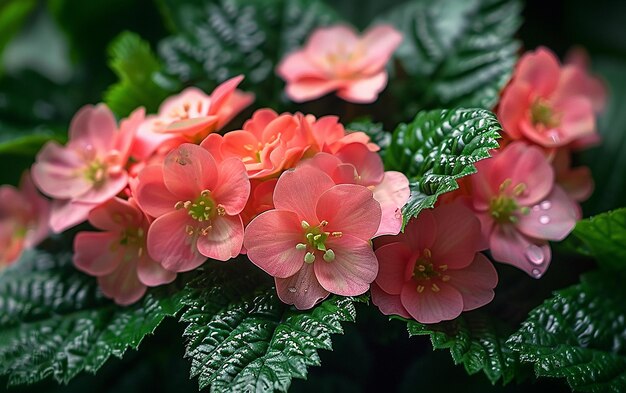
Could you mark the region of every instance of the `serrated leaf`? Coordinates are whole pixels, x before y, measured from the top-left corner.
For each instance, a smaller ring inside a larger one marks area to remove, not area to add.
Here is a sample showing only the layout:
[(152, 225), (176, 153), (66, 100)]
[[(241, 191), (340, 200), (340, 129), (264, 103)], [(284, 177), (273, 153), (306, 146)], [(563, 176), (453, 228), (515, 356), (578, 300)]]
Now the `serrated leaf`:
[(578, 222), (568, 241), (569, 243), (573, 243), (577, 240), (578, 245), (573, 247), (583, 254), (596, 258), (601, 267), (612, 269), (626, 269), (626, 208), (622, 208), (614, 211), (604, 213)]
[(165, 63), (166, 74), (186, 84), (192, 84), (209, 91), (228, 78), (243, 73), (246, 78), (241, 87), (256, 92), (257, 102), (266, 105), (277, 102), (282, 92), (284, 84), (275, 74), (275, 67), (285, 54), (302, 45), (313, 28), (335, 21), (337, 17), (333, 10), (319, 0), (215, 0), (206, 2), (163, 0), (164, 13), (178, 33), (161, 42), (159, 52)]
[(491, 108), (496, 104), (500, 90), (507, 83), (517, 58), (516, 52), (520, 44), (514, 39), (514, 35), (521, 23), (521, 3), (517, 0), (413, 0), (394, 8), (380, 19), (396, 26), (404, 35), (404, 41), (394, 54), (410, 77), (410, 82), (404, 84), (407, 92), (404, 96), (414, 100), (407, 106), (412, 113), (421, 108), (451, 107), (458, 106)]
[(513, 334), (508, 343), (520, 355), (520, 360), (533, 364), (536, 376), (565, 378), (573, 390), (584, 392), (622, 392), (626, 390), (626, 310), (624, 282), (624, 275), (613, 272), (598, 271), (582, 276), (582, 283), (556, 292), (554, 296), (532, 311), (517, 333)]
[(165, 317), (175, 315), (182, 307), (179, 294), (172, 292), (172, 287), (162, 287), (151, 291), (138, 303), (129, 307), (120, 307), (103, 298), (97, 288), (95, 279), (78, 272), (71, 264), (71, 255), (67, 253), (52, 254), (42, 251), (27, 251), (14, 267), (7, 270), (0, 275), (0, 373), (9, 376), (9, 384), (33, 383), (50, 376), (59, 382), (66, 383), (81, 371), (93, 373), (99, 369), (110, 356), (120, 357), (130, 348), (136, 349), (146, 335), (151, 334)]
[(124, 32), (113, 41), (109, 48), (110, 61), (109, 65), (121, 80), (110, 87), (104, 95), (104, 100), (107, 104), (118, 116), (123, 117), (128, 115), (139, 106), (144, 106), (148, 112), (155, 112), (162, 101), (168, 96), (168, 91), (155, 82), (156, 73), (161, 70), (161, 65), (151, 50), (149, 44), (141, 39), (138, 35), (128, 32)]
[(489, 156), (489, 150), (498, 147), (499, 132), (501, 128), (494, 114), (484, 109), (456, 109), (454, 110), (437, 110), (420, 112), (411, 123), (399, 125), (394, 132), (389, 146), (384, 153), (383, 159), (387, 170), (395, 170), (403, 172), (410, 179), (411, 197), (403, 209), (405, 221), (419, 214), (422, 209), (433, 207), (438, 197), (444, 193), (452, 191), (458, 188), (456, 180), (475, 172), (474, 163)]
[(483, 371), (493, 385), (501, 379), (504, 385), (516, 378), (521, 378), (523, 374), (517, 356), (506, 343), (512, 329), (504, 323), (484, 313), (478, 312), (472, 312), (463, 314), (454, 320), (431, 325), (426, 325), (413, 321), (407, 321), (407, 326), (410, 336), (423, 335), (429, 335), (434, 349), (449, 349), (455, 364), (462, 364), (469, 375)]
[(355, 320), (354, 302), (360, 299), (333, 296), (309, 311), (298, 311), (282, 303), (278, 298), (269, 280), (257, 271), (243, 273), (230, 266), (226, 267), (213, 266), (207, 268), (206, 273), (190, 283), (185, 301), (188, 307), (180, 320), (189, 324), (184, 332), (187, 340), (186, 356), (191, 358), (191, 376), (199, 378), (200, 389), (211, 385), (211, 392), (237, 391), (260, 392), (287, 391), (293, 378), (306, 378), (308, 366), (321, 364), (317, 349), (331, 350), (331, 334), (343, 333), (341, 322)]

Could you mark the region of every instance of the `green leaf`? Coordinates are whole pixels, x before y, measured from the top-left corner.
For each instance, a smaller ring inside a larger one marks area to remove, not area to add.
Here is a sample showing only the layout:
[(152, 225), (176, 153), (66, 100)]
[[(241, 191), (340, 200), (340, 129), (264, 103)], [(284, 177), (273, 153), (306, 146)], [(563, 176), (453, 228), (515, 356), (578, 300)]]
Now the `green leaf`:
[(422, 209), (433, 207), (438, 197), (444, 193), (452, 191), (458, 188), (456, 180), (475, 172), (474, 163), (489, 156), (489, 150), (498, 147), (499, 132), (501, 128), (494, 114), (486, 110), (478, 109), (456, 109), (454, 110), (436, 110), (419, 113), (411, 123), (399, 125), (394, 132), (390, 144), (383, 157), (386, 169), (401, 171), (408, 177), (411, 183), (411, 197), (403, 209), (405, 221), (419, 214)]
[(33, 383), (50, 376), (59, 382), (66, 383), (82, 371), (93, 373), (101, 367), (110, 356), (120, 357), (130, 348), (136, 349), (145, 336), (152, 333), (165, 317), (175, 315), (182, 307), (180, 291), (173, 293), (173, 287), (161, 287), (151, 291), (137, 304), (127, 307), (119, 307), (104, 298), (97, 289), (96, 280), (77, 271), (72, 265), (70, 253), (53, 254), (42, 251), (27, 251), (14, 267), (8, 269), (0, 275), (0, 374), (8, 375), (10, 384)]
[(319, 0), (215, 0), (206, 2), (162, 0), (165, 17), (169, 18), (177, 34), (161, 42), (159, 52), (165, 63), (166, 74), (186, 84), (196, 85), (208, 92), (227, 79), (242, 73), (247, 77), (241, 87), (255, 92), (257, 96), (256, 104), (267, 105), (278, 103), (284, 84), (275, 74), (275, 67), (285, 54), (302, 45), (312, 29), (335, 21), (337, 17), (333, 10)]
[(404, 96), (414, 100), (406, 107), (413, 113), (422, 108), (451, 107), (457, 106), (491, 108), (496, 104), (500, 90), (507, 83), (517, 58), (516, 53), (520, 45), (513, 37), (521, 23), (520, 15), (522, 7), (518, 0), (413, 0), (394, 8), (380, 19), (396, 26), (404, 35), (404, 41), (395, 53), (404, 70), (410, 77), (410, 83), (403, 82)]
[(472, 312), (463, 314), (454, 320), (431, 325), (426, 325), (413, 321), (407, 321), (407, 325), (410, 336), (429, 335), (434, 349), (449, 349), (455, 364), (462, 364), (469, 375), (483, 371), (493, 385), (499, 380), (506, 384), (517, 378), (521, 378), (525, 372), (521, 369), (517, 354), (505, 343), (513, 329), (504, 323), (484, 313), (478, 312)]
[(574, 247), (583, 254), (594, 257), (602, 267), (612, 269), (626, 269), (626, 208), (622, 208), (614, 211), (604, 213), (578, 222), (572, 234), (568, 240), (571, 244), (577, 239), (579, 244)]
[[(343, 333), (341, 322), (355, 320), (354, 302), (360, 299), (333, 296), (309, 311), (298, 311), (280, 301), (266, 276), (256, 271), (246, 273), (241, 270), (241, 266), (213, 266), (206, 269), (206, 273), (190, 283), (185, 301), (188, 308), (180, 320), (189, 324), (184, 332), (187, 340), (186, 356), (191, 358), (191, 377), (198, 376), (200, 388), (211, 386), (211, 392), (239, 391), (272, 392), (276, 390), (286, 392), (293, 378), (306, 378), (308, 366), (321, 364), (317, 349), (331, 350), (331, 334)], [(234, 262), (230, 265), (242, 263)]]
[(138, 35), (128, 32), (123, 32), (109, 47), (110, 58), (110, 66), (120, 78), (119, 82), (109, 88), (105, 94), (104, 99), (108, 106), (119, 116), (126, 116), (139, 106), (144, 106), (148, 112), (156, 112), (160, 103), (168, 96), (168, 91), (155, 82), (155, 74), (161, 70), (161, 65), (152, 52), (148, 43), (142, 40)]
[(622, 392), (626, 390), (626, 306), (625, 276), (615, 272), (599, 271), (582, 276), (582, 283), (556, 292), (554, 296), (532, 311), (517, 333), (511, 336), (508, 344), (519, 353), (520, 360), (533, 364), (536, 376), (565, 378), (573, 390), (585, 392)]
[[(37, 4), (37, 0), (9, 0), (0, 4), (0, 60), (2, 57), (2, 53), (5, 47), (22, 26)], [(2, 72), (2, 64), (0, 61), (0, 75)]]
[(34, 157), (43, 145), (50, 140), (55, 140), (63, 143), (66, 138), (60, 131), (41, 126), (32, 128), (17, 127), (4, 123), (0, 121), (0, 154), (22, 155), (27, 156)]

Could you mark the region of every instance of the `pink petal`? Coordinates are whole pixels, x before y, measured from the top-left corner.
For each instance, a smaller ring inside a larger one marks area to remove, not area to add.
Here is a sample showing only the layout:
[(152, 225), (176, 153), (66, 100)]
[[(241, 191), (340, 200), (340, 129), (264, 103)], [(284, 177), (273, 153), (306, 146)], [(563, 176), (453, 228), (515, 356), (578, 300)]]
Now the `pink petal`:
[(575, 65), (568, 64), (563, 68), (559, 79), (559, 83), (553, 95), (553, 100), (558, 101), (568, 97), (583, 96), (589, 99), (592, 103), (594, 112), (599, 113), (603, 111), (606, 106), (607, 98), (607, 90), (605, 84), (599, 79), (587, 73), (586, 68), (579, 64)]
[(337, 80), (330, 80), (318, 78), (305, 78), (288, 83), (285, 89), (287, 96), (292, 100), (298, 103), (312, 100), (323, 96), (341, 87), (345, 83)]
[(474, 259), (470, 265), (460, 270), (450, 270), (447, 272), (450, 277), (449, 283), (457, 289), (461, 294), (463, 298), (463, 311), (469, 311), (484, 306), (493, 300), (494, 296), (494, 289), (498, 282), (498, 278), (497, 273), (493, 265), (484, 255), (477, 253)]
[(313, 266), (310, 264), (305, 264), (293, 275), (286, 278), (275, 278), (276, 291), (281, 301), (287, 304), (293, 304), (298, 310), (305, 310), (311, 308), (329, 295), (329, 292), (324, 289), (319, 283), (315, 275)]
[(406, 310), (402, 304), (399, 295), (393, 295), (389, 294), (380, 288), (376, 283), (372, 283), (370, 289), (371, 293), (372, 303), (378, 307), (381, 312), (385, 315), (398, 315), (405, 318), (411, 318), (410, 314)]
[(371, 239), (379, 226), (381, 217), (381, 211), (380, 204), (373, 199), (373, 195), (371, 191), (365, 187), (351, 184), (340, 184), (331, 188), (320, 196), (316, 208), (317, 217), (321, 220), (326, 220), (328, 224), (325, 230), (329, 232), (340, 232), (366, 240)]
[(90, 211), (99, 205), (96, 204), (86, 203), (70, 201), (71, 200), (54, 200), (52, 203), (50, 218), (50, 227), (54, 233), (59, 233), (63, 231), (87, 220)]
[(574, 228), (576, 224), (577, 212), (576, 206), (560, 187), (555, 186), (550, 194), (542, 201), (533, 206), (528, 213), (519, 215), (519, 221), (517, 225), (518, 230), (524, 234), (533, 238), (559, 241), (564, 239)]
[(36, 161), (32, 168), (32, 174), (33, 180), (39, 189), (47, 195), (59, 199), (69, 199), (83, 194), (89, 190), (92, 186), (84, 174), (85, 164), (83, 160), (71, 149), (64, 148), (54, 141), (51, 141), (46, 144), (38, 154)]
[(591, 101), (587, 98), (578, 96), (565, 99), (557, 105), (555, 109), (562, 111), (562, 115), (560, 127), (562, 131), (562, 136), (563, 142), (576, 140), (594, 134), (596, 130), (595, 121), (595, 116)]
[(145, 293), (147, 288), (138, 279), (136, 271), (136, 262), (127, 262), (120, 265), (117, 270), (110, 274), (98, 278), (98, 282), (101, 289), (105, 296), (113, 299), (118, 305), (129, 305), (134, 303), (140, 299)]
[(335, 258), (332, 262), (327, 262), (320, 258), (314, 262), (315, 274), (321, 286), (325, 289), (332, 293), (344, 296), (356, 296), (364, 293), (369, 289), (369, 285), (376, 277), (378, 270), (378, 262), (369, 242), (350, 235), (344, 235), (337, 238), (329, 238), (326, 242), (327, 248), (333, 250), (335, 254)]
[(171, 193), (164, 184), (163, 177), (163, 169), (161, 165), (151, 165), (142, 170), (139, 175), (137, 185), (134, 191), (134, 196), (138, 204), (145, 213), (153, 217), (158, 217), (172, 211), (175, 205), (180, 199)]
[(155, 115), (149, 115), (145, 119), (138, 128), (135, 143), (133, 147), (133, 156), (134, 156), (141, 160), (146, 160), (162, 145), (169, 141), (180, 138), (178, 134), (162, 132), (163, 125), (162, 124), (163, 120), (159, 117)]
[(273, 277), (286, 278), (295, 274), (303, 267), (306, 250), (297, 250), (296, 245), (304, 241), (303, 232), (299, 218), (296, 214), (288, 211), (271, 210), (261, 214), (251, 221), (246, 228), (244, 238), (244, 247), (246, 248), (248, 257), (253, 263)]
[(578, 202), (582, 202), (588, 199), (594, 191), (594, 183), (590, 169), (587, 167), (578, 167), (570, 169), (567, 174), (560, 176), (557, 180), (558, 185), (564, 189), (569, 196), (569, 197)]
[(378, 154), (369, 150), (366, 146), (360, 143), (352, 143), (343, 147), (335, 153), (335, 154), (342, 162), (352, 164), (357, 170), (360, 179), (359, 184), (366, 186), (374, 186), (382, 182), (385, 174), (382, 160)]
[(520, 139), (523, 135), (519, 127), (523, 121), (528, 119), (528, 114), (533, 100), (531, 87), (527, 83), (514, 81), (504, 90), (497, 111), (497, 116), (502, 125), (503, 131), (513, 139)]
[(432, 291), (430, 287), (425, 287), (421, 294), (417, 290), (417, 284), (413, 281), (405, 283), (400, 296), (401, 302), (409, 314), (419, 322), (429, 324), (453, 319), (459, 316), (463, 310), (463, 298), (460, 292), (452, 286), (441, 283), (438, 292)]
[(96, 152), (106, 154), (112, 149), (117, 131), (117, 126), (115, 118), (113, 114), (105, 104), (99, 104), (96, 106), (85, 106), (76, 114), (70, 125), (69, 135), (72, 146), (92, 147)]
[(247, 175), (245, 167), (239, 158), (231, 158), (225, 160), (219, 164), (218, 168), (219, 178), (212, 195), (216, 202), (223, 205), (228, 215), (235, 215), (240, 213), (247, 203), (250, 192), (250, 182)]
[(401, 229), (403, 220), (401, 210), (408, 200), (410, 196), (409, 182), (405, 175), (399, 172), (391, 171), (386, 171), (384, 175), (382, 182), (374, 187), (373, 194), (374, 199), (379, 202), (381, 209), (381, 222), (374, 236), (375, 237), (382, 235), (395, 235), (399, 233)]
[(323, 27), (316, 29), (310, 37), (305, 48), (305, 52), (309, 58), (317, 60), (324, 57), (329, 54), (335, 52), (339, 46), (347, 53), (351, 53), (358, 43), (359, 39), (355, 31), (350, 27), (346, 25), (335, 25), (328, 27)]
[(125, 247), (120, 244), (119, 233), (113, 232), (79, 232), (74, 239), (74, 252), (73, 261), (77, 268), (93, 276), (102, 276), (110, 274), (119, 266), (123, 259)]
[(252, 118), (248, 120), (244, 123), (243, 130), (250, 132), (254, 135), (259, 139), (261, 139), (264, 131), (268, 124), (278, 117), (277, 113), (271, 109), (267, 108), (262, 108), (254, 112)]
[(283, 79), (288, 82), (294, 81), (304, 77), (310, 77), (324, 79), (326, 74), (322, 68), (321, 68), (304, 53), (304, 51), (298, 51), (289, 54), (283, 59), (277, 67), (277, 74)]
[(346, 101), (356, 103), (364, 103), (362, 104), (373, 103), (378, 98), (378, 94), (383, 91), (387, 83), (387, 72), (384, 70), (372, 76), (355, 80), (338, 89), (337, 95)]
[(117, 231), (122, 230), (128, 227), (140, 227), (144, 218), (143, 214), (133, 202), (128, 201), (115, 197), (92, 210), (89, 214), (89, 222), (95, 227), (101, 230), (112, 231)]
[(199, 146), (192, 144), (186, 143), (181, 145), (167, 155), (163, 167), (163, 180), (168, 190), (173, 194), (180, 198), (191, 200), (199, 197), (200, 192), (204, 190), (214, 190), (217, 181), (218, 173), (217, 165), (215, 161), (208, 151)]
[(516, 228), (511, 225), (496, 225), (490, 237), (490, 248), (493, 258), (497, 261), (512, 265), (524, 271), (531, 276), (535, 278), (540, 278), (545, 272), (550, 264), (551, 256), (551, 252), (549, 244), (545, 241), (531, 239), (518, 232)]
[(399, 235), (404, 238), (402, 241), (410, 246), (412, 250), (420, 252), (426, 248), (431, 248), (436, 238), (437, 229), (437, 224), (431, 208), (422, 210), (417, 218), (412, 218), (405, 227), (404, 233)]
[(481, 242), (481, 231), (480, 222), (471, 211), (461, 203), (456, 202), (450, 204), (440, 205), (433, 210), (433, 215), (437, 224), (435, 240), (431, 249), (434, 260), (439, 264), (445, 264), (454, 269), (459, 269), (468, 266), (472, 261)]
[[(327, 153), (320, 152), (316, 154), (311, 158), (303, 159), (298, 165), (298, 167), (305, 166), (309, 166), (320, 170), (332, 177), (333, 172), (342, 164), (341, 160), (335, 156)], [(332, 179), (336, 182), (338, 179)]]
[(375, 253), (379, 263), (379, 268), (378, 275), (375, 282), (387, 293), (393, 295), (399, 295), (406, 280), (405, 274), (407, 270), (407, 265), (416, 263), (414, 253), (405, 243), (391, 243), (376, 249)]
[[(226, 157), (223, 157), (221, 150), (223, 142), (223, 137), (220, 135), (215, 133), (211, 133), (203, 140), (200, 146), (209, 151), (216, 161), (217, 162), (221, 162)], [(229, 134), (236, 131), (231, 132), (227, 134)]]
[(147, 238), (148, 254), (155, 260), (161, 263), (164, 268), (173, 272), (182, 272), (192, 270), (204, 263), (207, 258), (198, 252), (197, 244), (197, 233), (193, 235), (189, 235), (186, 230), (188, 226), (196, 230), (196, 226), (198, 222), (192, 219), (185, 210), (175, 210), (157, 218), (151, 225), (148, 232)]
[(145, 254), (137, 263), (137, 275), (140, 282), (145, 285), (152, 287), (170, 283), (176, 278), (176, 273), (166, 270), (157, 262), (153, 260)]
[(107, 178), (100, 186), (91, 188), (84, 194), (75, 196), (73, 199), (78, 202), (100, 204), (114, 197), (127, 187), (128, 183), (128, 176), (125, 170), (121, 173)]
[(211, 222), (211, 229), (206, 236), (199, 236), (197, 246), (200, 253), (210, 258), (222, 261), (226, 261), (240, 254), (243, 245), (244, 229), (242, 220), (239, 215), (232, 216), (228, 215), (215, 217)]
[(316, 208), (317, 202), (323, 193), (335, 185), (332, 179), (327, 175), (321, 171), (310, 167), (301, 167), (294, 170), (284, 172), (280, 177), (277, 183), (274, 193), (274, 204), (276, 209), (290, 211), (296, 213), (299, 219), (308, 221), (312, 225), (317, 225), (313, 221), (317, 221)]
[(537, 96), (542, 97), (548, 97), (555, 89), (559, 80), (560, 70), (559, 62), (555, 55), (548, 49), (544, 47), (538, 47), (535, 51), (525, 53), (519, 61), (514, 73), (513, 80), (518, 80), (523, 81), (529, 84)]
[(364, 56), (357, 62), (366, 67), (363, 72), (367, 74), (375, 73), (383, 69), (389, 61), (394, 52), (401, 43), (403, 39), (402, 34), (391, 25), (379, 25), (367, 30), (361, 39), (359, 44), (365, 52)]
[(116, 135), (114, 147), (120, 154), (121, 156), (120, 162), (126, 163), (130, 154), (136, 139), (137, 130), (144, 120), (145, 118), (145, 109), (141, 107), (133, 111), (128, 118), (122, 119), (120, 123), (119, 131)]

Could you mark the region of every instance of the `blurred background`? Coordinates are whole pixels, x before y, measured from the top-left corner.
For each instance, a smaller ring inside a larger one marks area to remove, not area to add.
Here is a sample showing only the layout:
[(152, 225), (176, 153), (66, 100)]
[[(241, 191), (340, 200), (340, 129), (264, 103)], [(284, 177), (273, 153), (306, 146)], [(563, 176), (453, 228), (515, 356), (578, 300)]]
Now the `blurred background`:
[[(0, 0), (0, 183), (16, 184), (21, 171), (29, 167), (38, 148), (50, 136), (63, 140), (71, 117), (80, 106), (101, 101), (103, 94), (118, 78), (109, 66), (109, 43), (124, 31), (136, 32), (154, 48), (169, 34), (157, 2), (150, 0)], [(517, 35), (526, 50), (545, 45), (561, 56), (576, 44), (586, 48), (591, 56), (593, 70), (607, 82), (610, 94), (609, 108), (600, 120), (599, 129), (605, 139), (602, 145), (587, 152), (579, 160), (592, 168), (597, 190), (585, 207), (585, 216), (624, 205), (626, 190), (626, 61), (626, 0), (550, 0), (528, 0), (524, 9), (524, 22)], [(346, 334), (334, 339), (334, 352), (321, 353), (323, 367), (310, 368), (308, 381), (294, 380), (292, 392), (410, 392), (453, 391), (476, 392), (524, 392), (530, 389), (549, 389), (553, 392), (570, 391), (563, 381), (527, 380), (520, 384), (513, 383), (505, 387), (491, 385), (482, 373), (469, 377), (461, 366), (454, 365), (447, 350), (433, 353), (427, 337), (407, 338), (404, 324), (396, 321), (390, 323), (373, 308), (360, 306), (357, 324), (346, 325)], [(123, 359), (110, 361), (96, 376), (82, 375), (67, 386), (58, 386), (53, 382), (8, 390), (15, 392), (142, 392), (197, 391), (196, 381), (188, 379), (189, 363), (183, 356), (180, 326), (169, 320), (136, 351), (130, 351)], [(398, 1), (327, 0), (339, 13), (362, 29), (382, 11)], [(574, 282), (561, 278), (560, 271), (567, 268), (556, 263), (545, 279), (553, 290)], [(14, 140), (16, 135), (28, 136), (28, 142), (17, 145), (1, 144), (6, 140)], [(0, 392), (7, 381), (0, 380)]]

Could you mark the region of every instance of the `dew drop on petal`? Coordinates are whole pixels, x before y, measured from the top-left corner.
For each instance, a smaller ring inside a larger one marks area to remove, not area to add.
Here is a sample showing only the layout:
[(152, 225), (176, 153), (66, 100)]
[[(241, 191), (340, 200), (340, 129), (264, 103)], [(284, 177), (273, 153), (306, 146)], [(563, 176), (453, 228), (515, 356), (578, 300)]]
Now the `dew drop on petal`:
[(551, 202), (548, 200), (541, 202), (540, 207), (543, 210), (547, 210), (551, 208)]
[(540, 265), (544, 262), (545, 258), (543, 252), (540, 247), (539, 247), (535, 245), (529, 245), (526, 251), (526, 256), (528, 260), (532, 263), (536, 265)]
[(549, 224), (550, 222), (550, 218), (548, 216), (544, 215), (543, 215), (539, 217), (539, 220), (541, 224)]
[(296, 292), (296, 288), (294, 287), (289, 287), (288, 290), (289, 292), (294, 293)]
[(542, 274), (540, 270), (538, 269), (533, 269), (532, 272), (533, 276), (537, 278), (541, 277)]

